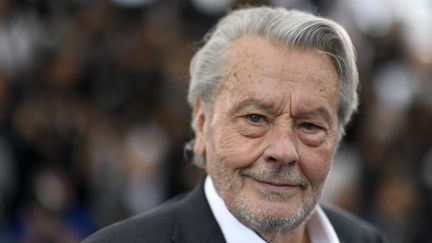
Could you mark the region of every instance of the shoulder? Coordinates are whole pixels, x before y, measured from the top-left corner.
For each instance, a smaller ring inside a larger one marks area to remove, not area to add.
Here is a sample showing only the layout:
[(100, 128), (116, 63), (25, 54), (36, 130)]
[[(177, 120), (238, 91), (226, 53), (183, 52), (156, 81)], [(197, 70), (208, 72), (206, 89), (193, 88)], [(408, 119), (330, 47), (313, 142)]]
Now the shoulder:
[(339, 208), (333, 206), (327, 205), (322, 206), (322, 207), (334, 228), (339, 238), (341, 243), (349, 242), (350, 243), (382, 243), (386, 242), (382, 234), (373, 226), (350, 213)]
[(101, 229), (80, 243), (101, 243), (128, 242), (132, 243), (139, 242), (170, 242), (170, 238), (174, 229), (178, 211), (182, 201), (178, 197), (154, 209), (137, 216), (132, 217)]
[(134, 217), (105, 228), (97, 232), (81, 243), (109, 243), (126, 242), (130, 243), (147, 242), (179, 242), (186, 243), (219, 242), (223, 242), (223, 235), (212, 213), (205, 196), (203, 183), (200, 183), (195, 189), (188, 193), (177, 197), (150, 211), (139, 216)]

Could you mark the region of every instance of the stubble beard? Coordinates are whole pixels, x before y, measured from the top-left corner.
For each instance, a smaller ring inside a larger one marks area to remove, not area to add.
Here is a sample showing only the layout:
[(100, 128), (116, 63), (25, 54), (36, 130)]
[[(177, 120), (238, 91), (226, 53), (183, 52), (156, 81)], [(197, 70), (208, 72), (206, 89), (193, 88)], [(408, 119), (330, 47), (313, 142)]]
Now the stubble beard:
[[(236, 212), (236, 217), (242, 222), (258, 232), (262, 232), (268, 234), (279, 232), (288, 232), (296, 229), (299, 225), (308, 220), (319, 200), (322, 194), (317, 192), (318, 193), (313, 193), (313, 197), (308, 197), (302, 202), (300, 206), (291, 213), (279, 211), (269, 213), (265, 208), (259, 208), (255, 207), (247, 200), (240, 196), (235, 202)], [(281, 197), (278, 195), (265, 195), (266, 199), (272, 200), (276, 197), (278, 201)]]
[[(217, 169), (219, 182), (217, 188), (226, 205), (231, 213), (241, 222), (255, 231), (267, 234), (272, 234), (280, 232), (287, 232), (295, 229), (309, 218), (318, 202), (321, 197), (325, 182), (313, 187), (302, 174), (294, 169), (289, 167), (282, 167), (279, 169), (261, 169), (252, 167), (245, 169), (240, 172), (241, 177), (247, 176), (258, 179), (266, 180), (270, 178), (283, 180), (291, 183), (300, 184), (304, 191), (310, 190), (309, 194), (291, 214), (280, 210), (269, 210), (263, 207), (255, 206), (249, 200), (242, 192), (241, 187), (238, 182), (236, 183), (234, 179), (237, 175), (228, 172), (224, 166), (219, 165)], [(262, 197), (269, 202), (273, 201), (289, 203), (290, 196), (282, 194), (269, 192), (262, 194)]]

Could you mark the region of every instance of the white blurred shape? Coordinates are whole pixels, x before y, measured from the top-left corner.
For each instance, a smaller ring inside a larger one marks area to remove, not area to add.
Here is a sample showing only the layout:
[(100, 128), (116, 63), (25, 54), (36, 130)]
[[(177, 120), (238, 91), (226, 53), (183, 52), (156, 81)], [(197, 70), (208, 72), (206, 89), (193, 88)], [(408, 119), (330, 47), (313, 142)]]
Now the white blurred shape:
[(134, 214), (142, 212), (151, 208), (157, 205), (163, 200), (164, 192), (164, 182), (166, 178), (163, 177), (162, 169), (163, 161), (168, 148), (168, 143), (167, 138), (162, 129), (154, 123), (150, 123), (131, 129), (126, 136), (124, 161), (127, 167), (126, 184), (124, 191), (124, 201), (130, 211)]
[(345, 4), (347, 4), (354, 16), (355, 21), (359, 29), (363, 32), (375, 37), (379, 37), (384, 36), (389, 33), (392, 27), (394, 22), (394, 18), (392, 9), (392, 5), (390, 0), (360, 0), (362, 1), (354, 0), (345, 0)]
[(416, 0), (412, 1), (398, 0), (395, 5), (396, 6), (395, 11), (397, 16), (403, 27), (403, 38), (408, 48), (418, 57), (423, 61), (428, 63), (432, 63), (432, 1), (428, 0)]
[(45, 171), (38, 175), (35, 181), (34, 188), (35, 194), (37, 199), (44, 207), (54, 211), (59, 211), (65, 206), (67, 198), (64, 184), (62, 180), (59, 175), (52, 171)]
[(330, 174), (327, 180), (323, 196), (323, 200), (334, 203), (338, 200), (339, 194), (345, 190), (347, 186), (354, 185), (358, 183), (360, 175), (360, 166), (358, 156), (359, 156), (356, 150), (346, 145), (342, 144), (338, 150), (336, 154), (332, 165), (332, 169)]
[(8, 74), (13, 75), (33, 64), (35, 58), (35, 54), (37, 54), (38, 48), (46, 42), (46, 35), (44, 38), (42, 28), (37, 18), (30, 14), (27, 15), (19, 16), (14, 16), (8, 21), (0, 22), (0, 69), (7, 72)]
[(378, 101), (392, 112), (399, 114), (406, 111), (415, 97), (418, 87), (417, 79), (413, 73), (405, 63), (398, 61), (394, 61), (385, 65), (379, 70), (374, 78), (374, 89), (377, 95)]

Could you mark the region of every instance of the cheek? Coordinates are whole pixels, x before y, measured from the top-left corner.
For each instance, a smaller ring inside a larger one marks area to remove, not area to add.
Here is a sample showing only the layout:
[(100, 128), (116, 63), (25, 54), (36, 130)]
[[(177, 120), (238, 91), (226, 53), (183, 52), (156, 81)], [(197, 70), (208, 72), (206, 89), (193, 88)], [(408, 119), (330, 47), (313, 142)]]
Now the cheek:
[(312, 184), (319, 184), (324, 182), (329, 172), (331, 167), (332, 155), (332, 150), (325, 148), (303, 148), (301, 152), (300, 151), (301, 156), (300, 161), (300, 166), (303, 172), (308, 179)]
[(249, 138), (242, 136), (234, 126), (221, 122), (215, 122), (209, 129), (207, 134), (210, 135), (206, 138), (208, 151), (207, 156), (209, 162), (215, 161), (218, 163), (222, 163), (226, 166), (233, 169), (233, 170), (249, 166), (259, 159), (262, 154), (262, 140)]

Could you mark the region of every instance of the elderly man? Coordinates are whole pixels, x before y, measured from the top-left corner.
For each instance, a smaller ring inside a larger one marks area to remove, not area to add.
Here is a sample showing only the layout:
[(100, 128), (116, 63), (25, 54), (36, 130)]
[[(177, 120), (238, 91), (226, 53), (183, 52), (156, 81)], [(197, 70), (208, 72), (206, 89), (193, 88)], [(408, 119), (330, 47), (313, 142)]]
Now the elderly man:
[(352, 43), (344, 29), (335, 22), (306, 13), (265, 7), (234, 10), (221, 20), (192, 60), (190, 71), (191, 79), (188, 99), (193, 108), (192, 125), (196, 135), (191, 147), (193, 151), (195, 162), (204, 168), (209, 176), (196, 189), (187, 195), (173, 200), (147, 213), (103, 229), (83, 242), (89, 243), (102, 242), (163, 242), (190, 243), (219, 242), (238, 243), (271, 242), (351, 243), (384, 242), (374, 228), (339, 210), (318, 206), (337, 146), (344, 132), (344, 128), (357, 106), (358, 77)]

